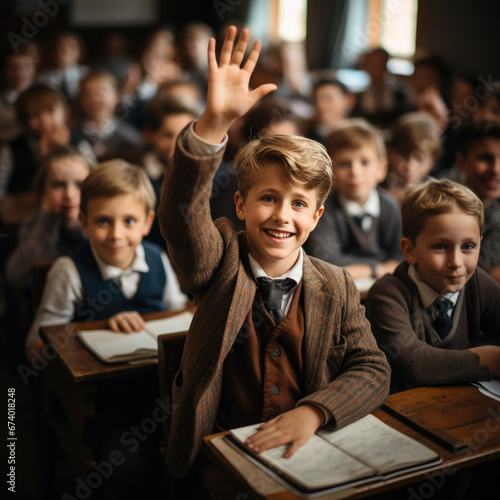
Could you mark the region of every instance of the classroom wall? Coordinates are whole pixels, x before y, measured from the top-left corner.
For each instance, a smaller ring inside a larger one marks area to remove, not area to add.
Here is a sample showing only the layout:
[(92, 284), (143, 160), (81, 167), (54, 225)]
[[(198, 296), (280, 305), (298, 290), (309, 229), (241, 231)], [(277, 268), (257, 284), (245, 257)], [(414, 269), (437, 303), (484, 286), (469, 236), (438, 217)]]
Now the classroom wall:
[(440, 55), (444, 60), (450, 64), (452, 70), (468, 72), (477, 77), (482, 75), (486, 80), (491, 73), (494, 79), (500, 80), (500, 59), (497, 54), (500, 47), (500, 31), (499, 27), (500, 11), (500, 2), (489, 0), (419, 0), (419, 21), (420, 25), (417, 37), (417, 45)]

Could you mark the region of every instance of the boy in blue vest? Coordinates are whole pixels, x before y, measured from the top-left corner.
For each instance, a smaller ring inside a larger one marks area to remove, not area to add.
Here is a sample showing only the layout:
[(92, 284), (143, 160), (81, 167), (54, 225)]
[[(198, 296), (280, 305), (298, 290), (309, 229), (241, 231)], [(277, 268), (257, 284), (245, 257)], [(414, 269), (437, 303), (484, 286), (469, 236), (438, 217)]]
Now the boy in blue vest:
[(143, 313), (169, 309), (182, 309), (187, 297), (181, 293), (176, 276), (165, 254), (156, 245), (141, 241), (149, 231), (154, 217), (155, 195), (151, 184), (144, 170), (123, 160), (113, 160), (97, 166), (82, 184), (80, 212), (80, 223), (89, 240), (66, 256), (57, 259), (49, 272), (40, 306), (26, 343), (28, 359), (43, 345), (38, 333), (39, 326), (65, 324), (74, 321), (89, 321), (107, 318), (112, 331), (136, 332), (144, 327)]

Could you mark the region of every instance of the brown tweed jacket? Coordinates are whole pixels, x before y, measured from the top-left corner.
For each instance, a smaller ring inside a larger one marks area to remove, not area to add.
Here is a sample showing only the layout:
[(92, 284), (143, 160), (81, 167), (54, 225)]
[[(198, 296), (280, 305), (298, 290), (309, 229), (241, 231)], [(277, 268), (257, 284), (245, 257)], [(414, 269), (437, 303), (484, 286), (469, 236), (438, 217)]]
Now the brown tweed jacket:
[[(173, 162), (165, 178), (159, 210), (160, 227), (167, 244), (167, 251), (178, 275), (182, 290), (195, 296), (198, 307), (187, 337), (180, 368), (172, 389), (174, 408), (167, 448), (167, 467), (174, 477), (183, 477), (192, 465), (200, 448), (202, 437), (213, 432), (220, 398), (223, 362), (235, 340), (254, 301), (257, 286), (248, 263), (248, 249), (245, 231), (236, 235), (230, 222), (225, 217), (212, 222), (209, 205), (213, 177), (221, 160), (222, 152), (214, 157), (198, 157), (190, 154), (183, 145), (181, 133)], [(352, 278), (340, 268), (305, 255), (303, 273), (304, 312), (305, 316), (304, 357), (306, 395), (298, 404), (312, 402), (331, 411), (334, 426), (341, 427), (378, 408), (388, 394), (390, 369), (372, 334)]]

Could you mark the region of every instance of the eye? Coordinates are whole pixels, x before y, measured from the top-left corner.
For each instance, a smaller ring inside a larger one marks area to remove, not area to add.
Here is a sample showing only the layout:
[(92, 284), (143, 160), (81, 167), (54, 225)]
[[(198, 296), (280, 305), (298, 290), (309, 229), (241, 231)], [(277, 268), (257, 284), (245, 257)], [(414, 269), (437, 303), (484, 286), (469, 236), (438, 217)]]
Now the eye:
[(96, 225), (103, 227), (106, 226), (110, 223), (109, 219), (105, 218), (99, 218), (95, 220)]
[(363, 166), (367, 166), (370, 165), (370, 160), (364, 159), (361, 162), (361, 163)]
[(307, 204), (304, 202), (300, 200), (297, 200), (293, 202), (292, 205), (299, 208), (307, 208)]
[(270, 195), (266, 195), (261, 198), (265, 203), (272, 203), (274, 201), (274, 197)]
[(476, 247), (477, 246), (473, 243), (464, 243), (466, 244), (462, 245), (462, 249), (466, 251), (471, 251), (475, 249)]
[(54, 189), (63, 189), (65, 185), (64, 182), (60, 181), (56, 181), (56, 182), (51, 183), (51, 188)]
[(432, 249), (439, 250), (444, 250), (446, 249), (446, 245), (443, 243), (437, 243), (432, 246)]
[(125, 224), (129, 226), (133, 225), (136, 221), (136, 219), (132, 217), (127, 217), (129, 218), (126, 218), (124, 222), (125, 222)]

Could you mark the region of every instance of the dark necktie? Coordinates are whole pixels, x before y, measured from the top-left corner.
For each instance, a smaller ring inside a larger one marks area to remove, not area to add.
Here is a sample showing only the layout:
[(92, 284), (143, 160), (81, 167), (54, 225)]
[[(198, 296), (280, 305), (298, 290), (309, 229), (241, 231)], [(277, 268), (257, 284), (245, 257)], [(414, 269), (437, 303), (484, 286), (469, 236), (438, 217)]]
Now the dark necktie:
[(365, 218), (368, 217), (368, 214), (363, 214), (365, 215), (355, 216), (352, 217), (353, 219), (356, 223), (359, 228), (365, 233), (369, 232), (369, 221), (367, 221), (364, 225)]
[(291, 290), (296, 284), (295, 279), (287, 278), (280, 283), (268, 277), (258, 277), (257, 281), (264, 305), (276, 324), (278, 324), (283, 320), (284, 316), (283, 312), (281, 309), (283, 295)]
[(63, 93), (67, 101), (69, 102), (70, 100), (69, 86), (67, 78), (65, 73), (63, 73), (63, 74), (60, 87), (61, 92)]
[(453, 320), (447, 313), (450, 307), (453, 307), (453, 304), (450, 300), (437, 298), (428, 308), (431, 317), (432, 325), (441, 338), (444, 339), (451, 329), (453, 325)]

